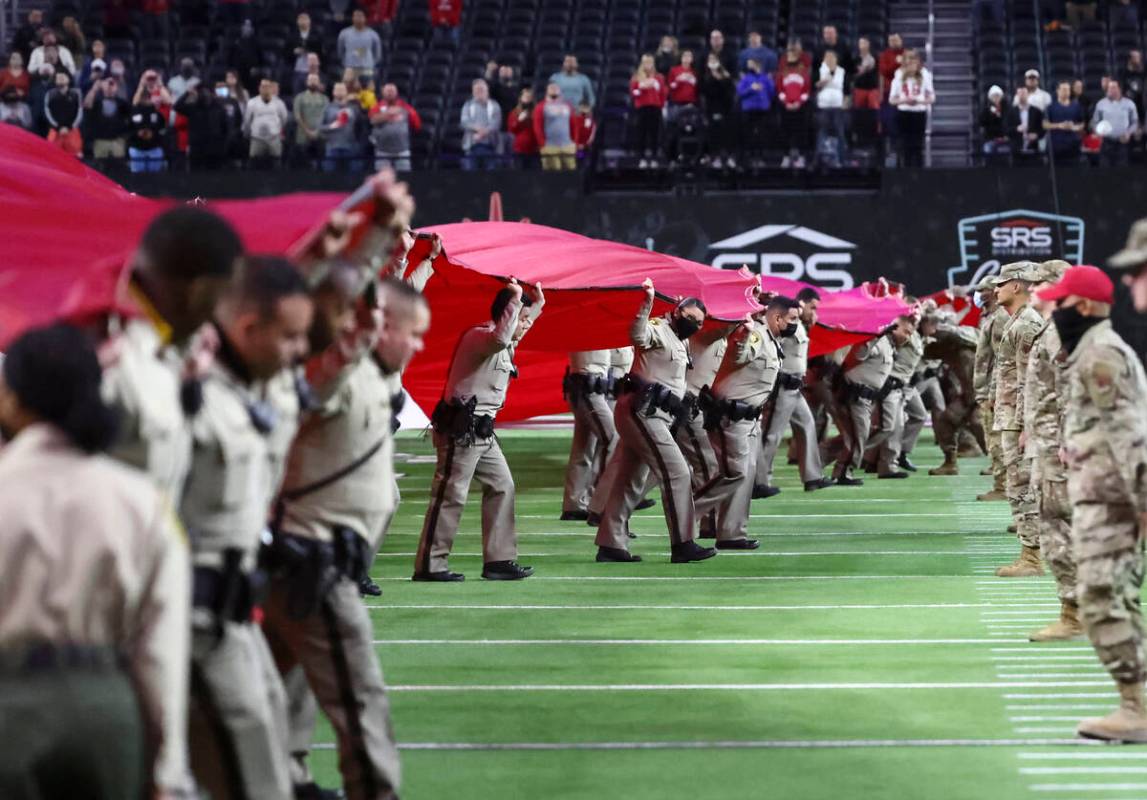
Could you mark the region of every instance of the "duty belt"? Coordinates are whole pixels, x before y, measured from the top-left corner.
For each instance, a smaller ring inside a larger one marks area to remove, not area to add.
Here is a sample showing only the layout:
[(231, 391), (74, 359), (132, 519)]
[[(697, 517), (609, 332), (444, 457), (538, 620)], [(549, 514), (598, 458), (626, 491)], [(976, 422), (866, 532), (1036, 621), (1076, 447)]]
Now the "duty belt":
[(563, 379), (563, 395), (567, 400), (576, 405), (586, 396), (595, 395), (607, 395), (610, 391), (610, 380), (607, 376), (592, 375), (584, 373), (573, 373), (567, 372)]
[(195, 566), (193, 573), (193, 586), (192, 601), (195, 608), (205, 609), (211, 612), (216, 622), (216, 627), (220, 628), (223, 622), (236, 622), (243, 623), (252, 621), (255, 610), (265, 598), (267, 586), (267, 576), (261, 567), (247, 573), (240, 569), (244, 551), (236, 549), (224, 550), (222, 567)]
[(120, 671), (127, 661), (117, 648), (106, 646), (45, 642), (32, 642), (17, 646), (0, 649), (0, 674), (17, 674), (47, 672), (87, 671), (93, 672)]
[(879, 396), (879, 391), (870, 387), (844, 380), (846, 394), (852, 398), (859, 398), (869, 400), (876, 400)]
[(778, 377), (778, 383), (780, 387), (786, 390), (797, 390), (802, 388), (803, 384), (803, 375), (794, 373), (780, 373)]
[(765, 404), (751, 405), (746, 402), (738, 400), (727, 400), (719, 398), (714, 398), (714, 406), (712, 412), (706, 416), (705, 430), (714, 430), (725, 420), (736, 422), (759, 418), (763, 412)]
[(287, 612), (294, 618), (301, 618), (311, 614), (340, 577), (345, 577), (356, 583), (367, 576), (371, 559), (370, 547), (366, 540), (346, 526), (333, 526), (332, 541), (326, 542), (276, 530), (270, 550), (270, 559), (273, 573), (288, 582)]
[(929, 368), (913, 375), (910, 384), (914, 386), (927, 380), (938, 377), (940, 372), (938, 368)]
[(904, 388), (904, 381), (898, 378), (892, 377), (888, 377), (881, 389), (878, 391), (875, 399), (883, 400), (894, 391), (898, 391)]
[(631, 373), (627, 375), (619, 381), (618, 394), (636, 394), (636, 408), (650, 418), (660, 412), (665, 412), (676, 420), (682, 417), (687, 410), (684, 401), (662, 384), (651, 382), (646, 382)]
[(453, 439), (457, 442), (469, 445), (475, 441), (492, 437), (494, 432), (494, 417), (489, 415), (479, 415), (474, 413), (477, 399), (473, 397), (465, 403), (457, 399), (439, 401), (431, 417), (431, 423), (435, 432)]

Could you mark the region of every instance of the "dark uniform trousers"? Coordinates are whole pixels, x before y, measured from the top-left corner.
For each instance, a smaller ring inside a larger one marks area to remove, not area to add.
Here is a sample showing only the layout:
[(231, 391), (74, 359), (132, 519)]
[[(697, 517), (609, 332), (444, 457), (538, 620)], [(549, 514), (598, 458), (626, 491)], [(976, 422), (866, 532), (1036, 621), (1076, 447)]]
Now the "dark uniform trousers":
[(567, 471), (562, 511), (567, 512), (588, 510), (593, 488), (604, 473), (617, 441), (617, 434), (614, 426), (613, 413), (604, 394), (583, 394), (572, 400), (570, 404), (574, 417), (574, 431)]
[(789, 389), (779, 388), (765, 415), (766, 428), (762, 442), (761, 454), (756, 463), (755, 484), (763, 486), (771, 485), (775, 458), (785, 431), (791, 425), (793, 436), (791, 451), (798, 462), (802, 481), (806, 483), (823, 478), (823, 467), (820, 456), (816, 422), (802, 389)]
[(732, 484), (728, 499), (719, 509), (718, 518), (717, 539), (721, 541), (746, 538), (753, 489), (760, 449), (761, 421), (758, 417), (753, 419), (736, 421), (724, 420), (709, 434), (721, 471)]
[[(267, 634), (280, 672), (289, 676), (300, 666), (318, 703), (338, 735), (339, 767), (348, 800), (382, 800), (395, 797), (401, 778), (399, 758), (385, 686), (373, 640), (374, 633), (368, 611), (361, 600), (356, 582), (340, 576), (311, 612), (300, 618), (289, 613), (291, 588), (289, 580), (274, 578), (265, 608)], [(301, 720), (295, 717), (291, 723), (302, 730)], [(313, 711), (303, 708), (303, 714), (310, 714), (313, 725)]]
[(483, 558), (485, 562), (514, 560), (517, 555), (517, 538), (515, 530), (515, 491), (514, 480), (497, 439), (493, 436), (468, 443), (435, 432), (433, 438), (437, 453), (437, 463), (430, 491), (430, 504), (424, 523), (415, 563), (417, 572), (439, 572), (448, 570), (448, 560), (468, 495), (471, 481), (476, 479), (482, 486), (482, 524)]

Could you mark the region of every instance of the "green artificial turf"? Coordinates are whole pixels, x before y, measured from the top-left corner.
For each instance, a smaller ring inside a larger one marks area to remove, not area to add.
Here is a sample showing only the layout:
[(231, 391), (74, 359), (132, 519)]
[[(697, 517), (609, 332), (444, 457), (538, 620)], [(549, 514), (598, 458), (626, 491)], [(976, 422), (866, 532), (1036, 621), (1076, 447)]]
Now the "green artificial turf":
[[(416, 457), (399, 464), (403, 503), (374, 571), (384, 596), (369, 601), (403, 758), (403, 798), (969, 798), (1147, 798), (1147, 750), (1046, 743), (1072, 739), (1077, 719), (1113, 708), (1115, 691), (1085, 642), (1032, 646), (1025, 634), (1054, 619), (1059, 609), (1050, 578), (1002, 581), (991, 572), (1018, 552), (1005, 503), (976, 503), (990, 479), (978, 475), (985, 459), (962, 460), (960, 477), (928, 477), (941, 456), (929, 439), (913, 456), (921, 471), (905, 481), (867, 480), (864, 486), (804, 493), (794, 466), (778, 467), (779, 496), (753, 502), (750, 530), (763, 545), (751, 554), (724, 554), (701, 564), (671, 565), (660, 507), (635, 516), (632, 549), (647, 559), (638, 565), (596, 564), (590, 527), (558, 520), (569, 432), (521, 430), (499, 434), (517, 482), (521, 562), (536, 567), (536, 576), (519, 584), (481, 581), (479, 491), (473, 491), (450, 566), (468, 575), (465, 584), (413, 584), (409, 579), (433, 466), (428, 440), (401, 435), (398, 450)], [(311, 765), (323, 785), (339, 784), (332, 732), (322, 723)]]

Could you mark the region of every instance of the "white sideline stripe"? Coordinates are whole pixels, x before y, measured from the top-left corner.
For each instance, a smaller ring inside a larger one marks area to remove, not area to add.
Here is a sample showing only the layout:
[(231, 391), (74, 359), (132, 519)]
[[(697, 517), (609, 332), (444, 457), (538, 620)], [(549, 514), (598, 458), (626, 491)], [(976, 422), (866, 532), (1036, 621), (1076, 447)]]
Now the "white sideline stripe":
[[(886, 550), (822, 551), (776, 551), (755, 550), (751, 551), (723, 551), (722, 556), (732, 555), (742, 557), (804, 557), (827, 556), (899, 556), (964, 555), (963, 551), (955, 550)], [(523, 552), (518, 554), (518, 558), (578, 558), (584, 554), (576, 552), (566, 553), (535, 553)], [(380, 552), (378, 557), (403, 558), (413, 558), (416, 552)], [(482, 552), (452, 552), (453, 557), (483, 557)], [(667, 557), (672, 554), (668, 551), (641, 553), (647, 556)]]
[[(962, 531), (927, 532), (915, 531), (869, 531), (789, 533), (757, 531), (750, 535), (760, 538), (787, 538), (848, 537), (864, 536), (869, 537), (918, 536), (954, 537), (964, 535)], [(570, 525), (571, 530), (555, 531), (518, 531), (518, 538), (531, 536), (550, 537), (584, 537), (591, 540), (595, 533), (595, 529), (590, 527), (577, 528), (577, 523), (562, 523)], [(387, 534), (387, 538), (404, 537), (420, 538), (421, 531), (392, 531)], [(666, 533), (634, 532), (640, 538), (665, 538)], [(1005, 551), (1014, 555), (1014, 546)], [(474, 534), (469, 533), (461, 533), (460, 537)]]
[[(982, 616), (986, 617), (991, 616), (1008, 616), (1015, 615), (1022, 616), (1032, 612), (1026, 611), (1013, 611), (991, 610), (982, 612)], [(1061, 606), (1057, 601), (1037, 604), (1026, 604), (1032, 606), (1054, 607), (1057, 608)], [(998, 604), (989, 604), (994, 608)], [(1006, 619), (997, 621), (1004, 622), (1009, 621)]]
[(1011, 693), (1003, 695), (1005, 699), (1082, 699), (1099, 698), (1109, 700), (1118, 700), (1118, 695), (1110, 692), (1105, 692), (1101, 693), (1057, 693), (1039, 694)]
[(1070, 784), (1036, 784), (1029, 787), (1032, 791), (1041, 792), (1062, 792), (1066, 791), (1077, 792), (1110, 791), (1140, 791), (1147, 790), (1147, 783), (1074, 783)]
[[(1022, 668), (1033, 671), (1057, 671), (1061, 670), (1086, 669), (1091, 671), (1090, 665), (1086, 662), (1082, 663), (1061, 663), (1041, 664), (1035, 663), (1022, 665), (1013, 663), (997, 664), (997, 670), (1009, 670)], [(1094, 671), (1101, 672), (1106, 672), (1097, 661), (1093, 657)]]
[[(1117, 752), (1088, 752), (1066, 753), (1018, 753), (1017, 758), (1024, 760), (1140, 760), (1147, 759), (1147, 752), (1141, 751), (1121, 751)], [(1099, 745), (1105, 748), (1106, 745)]]
[(1017, 716), (1009, 717), (1009, 722), (1015, 723), (1032, 722), (1077, 722), (1081, 719), (1079, 715), (1061, 716), (1033, 715)]
[(1044, 682), (1029, 681), (1016, 683), (1000, 682), (930, 683), (858, 683), (720, 684), (471, 684), (414, 684), (392, 685), (387, 688), (393, 692), (649, 692), (676, 691), (817, 691), (840, 690), (850, 691), (871, 690), (934, 690), (941, 689), (978, 690), (985, 689), (1090, 686), (1105, 685), (1109, 682), (1074, 682), (1060, 681)]
[[(545, 581), (575, 581), (579, 582), (598, 581), (735, 581), (739, 582), (762, 581), (806, 581), (877, 580), (881, 581), (900, 580), (926, 580), (968, 578), (966, 574), (939, 574), (937, 575), (827, 575), (805, 576), (606, 576), (598, 575), (556, 576), (536, 575), (530, 578), (530, 582)], [(398, 577), (375, 579), (377, 581), (409, 583), (411, 579)]]
[(1006, 710), (1010, 711), (1025, 712), (1051, 710), (1071, 710), (1075, 711), (1092, 710), (1112, 710), (1111, 704), (1053, 704), (1009, 705), (1005, 706)]
[(803, 605), (694, 605), (621, 604), (566, 605), (556, 604), (467, 604), (460, 603), (438, 604), (368, 604), (367, 608), (431, 610), (437, 609), (488, 610), (570, 610), (574, 611), (589, 610), (689, 610), (744, 611), (767, 610), (847, 610), (981, 608), (990, 604), (976, 603), (867, 604)]
[(997, 672), (997, 677), (1001, 679), (1022, 679), (1026, 678), (1043, 679), (1062, 679), (1085, 678), (1092, 678), (1107, 674), (1106, 670), (1100, 669), (1075, 672), (1056, 672), (1033, 675), (1028, 671), (1016, 673)]
[(1030, 734), (1039, 733), (1046, 734), (1050, 733), (1063, 734), (1071, 734), (1075, 733), (1075, 727), (1057, 726), (1034, 726), (1032, 727), (1018, 727), (1014, 728), (1015, 733)]
[[(1063, 647), (1054, 647), (1053, 653), (1058, 654), (1068, 652), (1084, 652), (1094, 654), (1095, 652), (1093, 648), (1089, 646), (1067, 646)], [(992, 648), (992, 652), (1024, 652), (1028, 653), (1039, 652), (1038, 646), (1031, 646), (1027, 647), (1004, 647)]]
[[(966, 513), (934, 512), (900, 512), (888, 513), (872, 512), (874, 513), (844, 514), (750, 514), (749, 519), (788, 519), (873, 517), (878, 518), (898, 517), (903, 518), (957, 518), (968, 521), (986, 524), (994, 523), (1003, 519), (993, 515), (970, 515)], [(518, 519), (553, 519), (553, 515), (545, 514), (517, 514)], [(651, 520), (657, 519), (655, 515), (651, 514), (647, 516)], [(421, 517), (425, 515), (420, 513), (415, 515)]]
[(1147, 774), (1147, 766), (1101, 767), (1076, 767), (1030, 767), (1020, 768), (1019, 772), (1024, 775), (1092, 775)]
[(445, 645), (522, 646), (545, 645), (599, 646), (660, 645), (717, 645), (748, 646), (771, 645), (814, 646), (823, 645), (829, 646), (933, 645), (972, 644), (995, 643), (994, 639), (768, 639), (725, 638), (719, 639), (469, 639), (377, 639), (372, 642), (376, 645)]
[(1035, 655), (1031, 656), (994, 656), (991, 658), (995, 661), (1034, 663), (1057, 661), (1082, 661), (1084, 662), (1096, 660), (1094, 655), (1046, 655), (1038, 656)]

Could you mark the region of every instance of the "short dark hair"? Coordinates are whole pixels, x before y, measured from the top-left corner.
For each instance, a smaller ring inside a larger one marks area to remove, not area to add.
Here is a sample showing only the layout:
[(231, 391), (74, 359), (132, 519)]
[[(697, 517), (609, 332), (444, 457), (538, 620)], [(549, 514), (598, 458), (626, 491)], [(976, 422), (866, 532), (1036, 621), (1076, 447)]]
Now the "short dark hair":
[(283, 257), (272, 255), (251, 255), (244, 259), (234, 293), (242, 307), (256, 307), (261, 317), (267, 319), (273, 317), (279, 302), (287, 297), (300, 296), (310, 296), (310, 289), (305, 278), (297, 268)]
[(104, 451), (113, 443), (117, 435), (119, 419), (117, 412), (105, 403), (101, 394), (102, 375), (94, 344), (79, 328), (61, 323), (26, 331), (9, 347), (3, 365), (4, 381), (26, 409), (62, 430), (77, 448), (89, 453)]
[(677, 310), (682, 310), (693, 307), (699, 308), (703, 314), (707, 314), (707, 308), (701, 299), (696, 297), (686, 297), (677, 304)]
[(820, 293), (812, 287), (804, 287), (796, 294), (796, 300), (800, 303), (806, 303), (815, 300), (819, 301), (821, 297)]
[(396, 300), (401, 305), (411, 308), (415, 308), (421, 305), (428, 305), (426, 298), (420, 291), (410, 284), (393, 276), (387, 276), (381, 280), (378, 287), (386, 299), (387, 306), (385, 310), (387, 314), (391, 313), (390, 305), (392, 300)]
[(162, 213), (149, 224), (141, 239), (141, 249), (146, 252), (151, 263), (158, 272), (168, 278), (191, 279), (202, 277), (229, 277), (234, 273), (235, 263), (242, 254), (243, 246), (237, 233), (229, 223), (214, 213), (188, 206), (183, 206)]
[[(504, 312), (506, 307), (515, 295), (514, 290), (507, 286), (501, 289), (496, 295), (491, 307), (491, 319), (495, 321), (499, 320)], [(523, 293), (519, 299), (523, 307), (528, 307), (532, 305), (532, 299), (527, 295)]]
[(767, 312), (781, 311), (786, 313), (794, 309), (799, 309), (799, 302), (792, 298), (782, 295), (778, 295), (770, 299), (766, 307)]

